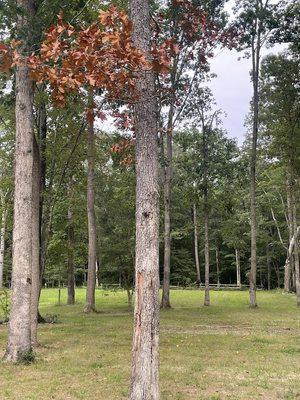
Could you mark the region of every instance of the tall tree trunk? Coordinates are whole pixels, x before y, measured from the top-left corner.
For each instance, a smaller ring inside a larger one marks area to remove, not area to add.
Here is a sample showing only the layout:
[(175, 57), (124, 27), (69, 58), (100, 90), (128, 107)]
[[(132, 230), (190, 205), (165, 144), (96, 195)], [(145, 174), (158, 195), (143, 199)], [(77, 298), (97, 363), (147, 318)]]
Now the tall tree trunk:
[[(298, 226), (295, 235), (293, 231), (293, 235), (291, 240), (290, 240), (287, 257), (285, 264), (285, 267), (289, 262), (291, 265), (291, 258), (292, 260), (294, 256), (294, 252), (295, 238), (300, 236), (300, 226)], [(295, 274), (295, 267), (292, 272), (293, 272), (292, 282), (294, 279), (295, 281), (293, 283), (294, 288), (296, 286), (296, 277), (294, 276)]]
[(163, 289), (161, 307), (164, 308), (171, 308), (170, 299), (170, 273), (171, 251), (171, 209), (172, 173), (172, 157), (173, 123), (173, 105), (171, 105), (169, 113), (168, 122), (168, 127), (166, 137), (165, 165), (164, 190), (164, 264), (163, 285)]
[(271, 290), (271, 261), (270, 256), (269, 245), (268, 243), (266, 251), (267, 263), (267, 286), (268, 290)]
[(38, 343), (37, 336), (38, 312), (38, 308), (40, 289), (40, 221), (39, 223), (40, 215), (40, 159), (39, 148), (35, 138), (34, 137), (33, 150), (33, 160), (34, 158), (32, 178), (33, 179), (32, 192), (32, 278), (31, 301), (31, 338), (32, 348), (36, 347)]
[(5, 205), (5, 203), (3, 200), (2, 205), (2, 216), (1, 221), (0, 240), (0, 289), (3, 288), (3, 281), (4, 267), (5, 247), (6, 224), (6, 223), (8, 211)]
[(99, 261), (96, 261), (96, 287), (99, 287), (100, 283), (100, 272), (99, 265)]
[[(209, 307), (210, 303), (210, 286), (209, 288), (210, 282), (209, 276), (210, 274), (210, 256), (209, 235), (209, 218), (207, 206), (205, 206), (204, 215), (204, 220), (205, 240), (205, 294), (204, 305)], [(206, 204), (207, 200), (205, 200)]]
[[(43, 284), (43, 279), (46, 263), (46, 257), (48, 242), (48, 216), (50, 208), (45, 206), (46, 176), (47, 169), (46, 158), (47, 123), (47, 117), (46, 102), (44, 99), (41, 103), (37, 111), (37, 123), (39, 143), (39, 160), (40, 164), (39, 177), (40, 181), (39, 190), (40, 194), (39, 199), (39, 240), (40, 244), (39, 257), (39, 286), (38, 301), (39, 301)], [(38, 316), (37, 314), (38, 323), (42, 322), (46, 322), (38, 310)], [(46, 91), (46, 87), (44, 84), (38, 87), (41, 93)], [(50, 183), (51, 185), (51, 178)]]
[[(261, 34), (261, 23), (258, 19), (256, 22), (257, 26), (257, 40), (252, 39), (252, 70), (253, 92), (253, 121), (252, 144), (250, 168), (250, 208), (251, 230), (251, 266), (249, 278), (250, 290), (249, 289), (250, 299), (250, 307), (257, 307), (256, 292), (257, 259), (257, 229), (256, 206), (256, 174), (257, 152), (258, 127), (259, 109), (259, 89), (258, 85), (259, 81), (259, 72), (260, 58), (261, 42), (260, 38)], [(259, 1), (257, 0), (257, 7), (259, 7)]]
[[(94, 127), (94, 114), (88, 123), (87, 140), (88, 175), (87, 176), (87, 205), (88, 227), (88, 235), (89, 239), (88, 244), (88, 274), (87, 283), (86, 304), (84, 310), (85, 313), (89, 313), (95, 310), (95, 298), (96, 276), (97, 250), (97, 229), (96, 225), (95, 202), (95, 191), (94, 184), (95, 176), (94, 169), (95, 158)], [(90, 103), (93, 103), (93, 99), (91, 95)]]
[(217, 244), (216, 251), (216, 264), (217, 280), (217, 287), (220, 288), (220, 265), (219, 252), (219, 248)]
[[(290, 244), (293, 238), (293, 216), (292, 201), (291, 197), (292, 197), (291, 191), (290, 178), (288, 178), (287, 181), (287, 207), (288, 221), (289, 243)], [(291, 274), (294, 269), (294, 260), (293, 256), (289, 257), (289, 250), (287, 253), (287, 262), (285, 263), (284, 270), (284, 291), (288, 293), (291, 291)]]
[[(44, 272), (45, 268), (46, 260), (46, 251), (48, 244), (48, 239), (46, 234), (48, 217), (47, 212), (45, 212), (45, 201), (46, 179), (47, 166), (46, 161), (46, 150), (47, 128), (47, 116), (46, 105), (43, 101), (38, 110), (38, 127), (39, 141), (40, 163), (40, 189), (39, 217), (40, 233), (39, 231), (40, 239), (40, 291), (41, 291)], [(41, 91), (45, 91), (45, 88), (41, 86)]]
[[(136, 286), (134, 319), (133, 354), (130, 400), (159, 400), (159, 394), (159, 187), (158, 164), (158, 115), (155, 86), (155, 77), (153, 71), (141, 72), (137, 84), (137, 89), (139, 93), (139, 97), (135, 105), (136, 143), (136, 174), (137, 178), (136, 191), (136, 261), (135, 282)], [(130, 0), (129, 4), (133, 23), (133, 42), (149, 58), (151, 37), (149, 4), (147, 0)]]
[(193, 206), (193, 213), (194, 233), (194, 249), (195, 259), (197, 278), (197, 285), (199, 285), (200, 287), (201, 281), (200, 266), (199, 259), (198, 238), (198, 234), (197, 215), (197, 207), (195, 203)]
[[(16, 134), (15, 157), (15, 182), (14, 205), (13, 247), (12, 266), (12, 292), (8, 342), (5, 355), (6, 362), (18, 362), (28, 357), (32, 349), (31, 340), (31, 312), (32, 266), (32, 194), (33, 152), (34, 123), (33, 110), (33, 84), (29, 77), (28, 65), (23, 64), (16, 67)], [(30, 33), (31, 27), (28, 17), (34, 15), (33, 1), (27, 0), (18, 0), (17, 5), (22, 11), (18, 17), (17, 27), (20, 32), (26, 31)], [(27, 52), (29, 48), (29, 35), (23, 41), (23, 53)]]
[(240, 261), (240, 254), (238, 249), (235, 249), (236, 263), (236, 267), (237, 283), (237, 287), (241, 288), (241, 278)]
[(202, 125), (203, 131), (203, 144), (202, 142), (203, 150), (203, 182), (204, 212), (204, 225), (205, 243), (205, 247), (204, 251), (205, 255), (205, 292), (204, 305), (209, 307), (210, 303), (210, 287), (209, 289), (210, 281), (209, 277), (210, 273), (210, 256), (209, 233), (209, 200), (208, 196), (209, 192), (208, 183), (208, 149), (207, 136), (208, 132), (203, 119)]
[(292, 267), (293, 265), (292, 274), (291, 285), (291, 289), (294, 293), (296, 290), (296, 276), (295, 272), (294, 259), (292, 254), (291, 260), (293, 261)]
[[(300, 228), (297, 224), (297, 193), (296, 186), (297, 188), (298, 168), (298, 163), (297, 142), (298, 136), (295, 131), (291, 128), (288, 133), (288, 144), (289, 166), (288, 164), (289, 171), (288, 180), (289, 178), (288, 187), (288, 191), (290, 198), (290, 204), (292, 220), (292, 228), (293, 239), (292, 238), (289, 248), (294, 247), (294, 265), (295, 277), (296, 297), (297, 307), (300, 307), (300, 276), (299, 253), (299, 234)], [(291, 262), (288, 260), (292, 258), (288, 253), (287, 261), (286, 265)], [(294, 244), (292, 244), (294, 238)]]
[(299, 231), (297, 225), (297, 212), (296, 199), (294, 187), (293, 188), (291, 201), (292, 199), (293, 220), (293, 232), (295, 240), (294, 241), (294, 263), (295, 269), (296, 291), (296, 297), (297, 307), (300, 307), (300, 275), (299, 254), (299, 246), (298, 233)]
[(68, 214), (68, 249), (67, 272), (67, 285), (68, 293), (67, 304), (70, 305), (74, 305), (75, 303), (75, 286), (74, 263), (74, 234), (73, 217), (73, 213), (69, 205)]
[(275, 266), (275, 270), (277, 279), (277, 289), (280, 289), (280, 271), (279, 266), (276, 262)]

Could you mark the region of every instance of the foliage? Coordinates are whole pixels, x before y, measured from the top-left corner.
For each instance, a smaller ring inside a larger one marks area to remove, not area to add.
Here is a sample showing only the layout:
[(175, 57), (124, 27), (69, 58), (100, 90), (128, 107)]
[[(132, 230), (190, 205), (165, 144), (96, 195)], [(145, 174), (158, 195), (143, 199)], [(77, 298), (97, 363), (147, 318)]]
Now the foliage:
[(0, 289), (0, 307), (1, 313), (3, 316), (3, 322), (8, 322), (9, 318), (10, 308), (10, 301), (9, 292), (5, 289)]

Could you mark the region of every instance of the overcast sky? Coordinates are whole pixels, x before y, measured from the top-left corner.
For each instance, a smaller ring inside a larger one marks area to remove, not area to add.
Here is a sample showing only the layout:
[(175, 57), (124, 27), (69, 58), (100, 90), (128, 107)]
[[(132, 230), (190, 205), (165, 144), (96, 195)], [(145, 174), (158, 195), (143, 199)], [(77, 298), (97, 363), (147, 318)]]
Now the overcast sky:
[[(249, 111), (251, 96), (252, 98), (252, 88), (250, 79), (251, 61), (247, 59), (242, 59), (238, 60), (239, 54), (235, 51), (224, 50), (213, 59), (211, 63), (211, 71), (217, 74), (217, 77), (213, 79), (209, 85), (212, 90), (217, 103), (217, 107), (223, 110), (228, 115), (223, 117), (223, 126), (227, 131), (229, 136), (237, 138), (240, 145), (243, 141), (246, 130), (244, 126), (245, 118)], [(269, 50), (264, 50), (263, 55), (271, 52), (276, 53), (284, 48), (281, 46), (277, 46)]]
[(216, 58), (212, 60), (211, 67), (211, 71), (217, 74), (217, 77), (213, 79), (210, 85), (217, 103), (217, 107), (223, 110), (226, 114), (223, 118), (223, 123), (224, 127), (228, 132), (229, 136), (238, 138), (239, 143), (241, 144), (245, 134), (245, 129), (244, 125), (245, 117), (249, 110), (249, 103), (251, 99), (250, 65), (250, 60), (242, 59), (238, 61), (238, 55), (236, 51), (223, 50)]
[[(250, 78), (251, 60), (247, 59), (237, 60), (241, 55), (235, 51), (223, 50), (211, 61), (211, 71), (217, 74), (217, 78), (213, 79), (210, 85), (217, 103), (217, 107), (223, 110), (228, 116), (223, 118), (223, 125), (230, 137), (234, 137), (238, 139), (239, 145), (243, 142), (246, 131), (244, 126), (245, 118), (249, 111), (251, 96), (252, 98), (252, 90)], [(283, 46), (276, 46), (270, 50), (263, 49), (263, 56), (271, 52), (276, 53), (283, 50)], [(226, 6), (226, 10), (232, 15), (232, 8), (235, 2), (234, 0), (230, 0)]]

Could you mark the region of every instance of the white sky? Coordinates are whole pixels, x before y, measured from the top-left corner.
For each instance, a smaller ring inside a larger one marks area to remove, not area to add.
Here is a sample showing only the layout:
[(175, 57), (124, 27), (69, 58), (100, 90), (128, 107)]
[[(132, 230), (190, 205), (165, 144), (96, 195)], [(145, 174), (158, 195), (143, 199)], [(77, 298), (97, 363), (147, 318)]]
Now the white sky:
[[(224, 50), (214, 58), (211, 63), (211, 72), (217, 73), (217, 77), (213, 79), (209, 85), (213, 93), (217, 103), (217, 107), (223, 110), (227, 115), (222, 118), (224, 127), (227, 131), (229, 136), (237, 138), (239, 143), (242, 143), (247, 129), (244, 126), (245, 118), (250, 109), (250, 101), (252, 97), (252, 88), (250, 78), (251, 60), (247, 59), (243, 59), (237, 60), (240, 55), (235, 51)], [(264, 50), (264, 55), (271, 52), (275, 53), (283, 50), (283, 46), (277, 46), (268, 50)]]
[[(217, 103), (217, 107), (223, 110), (228, 115), (223, 117), (223, 125), (230, 137), (234, 137), (238, 139), (239, 145), (243, 142), (246, 131), (244, 126), (245, 118), (249, 111), (250, 107), (250, 102), (252, 95), (252, 90), (250, 78), (251, 63), (251, 59), (245, 59), (237, 60), (242, 55), (236, 51), (222, 50), (211, 62), (211, 72), (216, 73), (218, 78), (213, 79), (209, 86), (211, 88)], [(276, 46), (271, 49), (264, 49), (263, 55), (272, 52), (277, 52), (283, 50), (284, 46)], [(234, 0), (230, 0), (226, 6), (226, 10), (232, 15), (232, 8), (235, 2)]]
[(249, 105), (252, 95), (251, 91), (250, 72), (250, 60), (242, 59), (238, 62), (238, 53), (235, 51), (223, 50), (217, 57), (212, 60), (211, 65), (211, 71), (217, 74), (217, 77), (213, 79), (210, 85), (209, 84), (217, 103), (217, 107), (223, 110), (227, 115), (222, 117), (224, 127), (227, 131), (229, 136), (238, 138), (239, 143), (242, 143), (245, 133), (244, 121), (249, 109)]

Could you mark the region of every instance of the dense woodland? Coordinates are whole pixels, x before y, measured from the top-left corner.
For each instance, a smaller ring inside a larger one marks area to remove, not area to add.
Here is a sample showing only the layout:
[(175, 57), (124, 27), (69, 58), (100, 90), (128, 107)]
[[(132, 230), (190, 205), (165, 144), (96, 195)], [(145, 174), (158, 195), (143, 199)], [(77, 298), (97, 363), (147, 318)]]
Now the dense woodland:
[[(75, 287), (87, 287), (85, 313), (95, 312), (95, 293), (98, 287), (120, 287), (127, 291), (129, 305), (135, 300), (135, 321), (131, 399), (158, 399), (158, 330), (159, 308), (172, 307), (172, 286), (205, 289), (204, 305), (210, 306), (210, 289), (228, 287), (250, 289), (249, 306), (257, 307), (256, 289), (279, 289), (297, 294), (295, 302), (300, 307), (299, 238), (300, 110), (299, 27), (300, 7), (297, 1), (236, 0), (233, 17), (225, 13), (223, 0), (184, 0), (161, 1), (132, 0), (128, 2), (62, 1), (4, 0), (0, 6), (0, 178), (1, 210), (0, 285), (4, 290), (12, 289), (11, 310), (6, 361), (17, 362), (37, 345), (37, 320), (44, 317), (37, 311), (40, 292), (43, 287), (68, 288), (68, 305), (76, 302)], [(213, 77), (209, 65), (218, 50), (232, 49), (249, 60), (253, 96), (245, 122), (245, 139), (242, 146), (223, 129), (224, 113), (219, 108), (209, 87)], [(283, 50), (272, 52), (272, 46), (279, 44)], [(267, 46), (270, 54), (263, 57), (262, 52)], [(159, 286), (163, 293), (158, 300)]]

